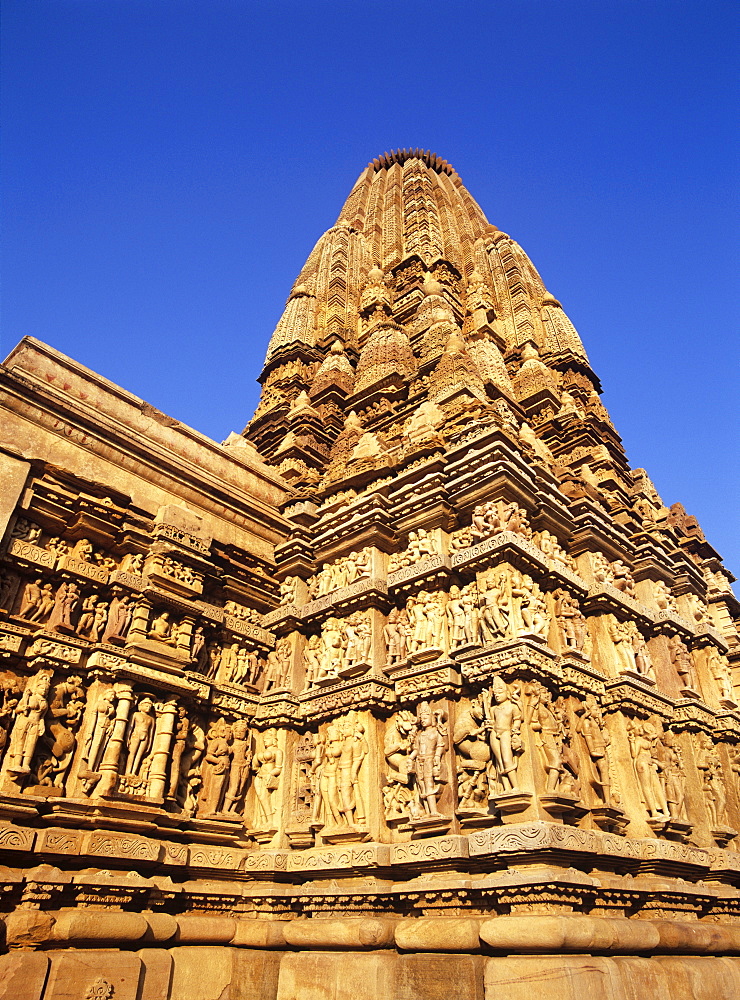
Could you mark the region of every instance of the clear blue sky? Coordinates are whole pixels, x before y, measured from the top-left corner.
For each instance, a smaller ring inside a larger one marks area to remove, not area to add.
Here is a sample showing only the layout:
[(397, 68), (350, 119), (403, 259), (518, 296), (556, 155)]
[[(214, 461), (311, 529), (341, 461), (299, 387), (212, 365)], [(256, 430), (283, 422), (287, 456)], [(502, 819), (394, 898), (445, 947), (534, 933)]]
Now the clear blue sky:
[(464, 2), (287, 2), (283, 0), (3, 0), (4, 354), (26, 333), (45, 341), (218, 441), (243, 427), (257, 403), (256, 375), (290, 286), (319, 235), (332, 224), (354, 181), (369, 159), (392, 147), (423, 146), (450, 160), (491, 221), (519, 240), (580, 331), (633, 466), (646, 466), (667, 503), (681, 500), (739, 576), (738, 496), (736, 212), (737, 4), (713, 2), (522, 0)]

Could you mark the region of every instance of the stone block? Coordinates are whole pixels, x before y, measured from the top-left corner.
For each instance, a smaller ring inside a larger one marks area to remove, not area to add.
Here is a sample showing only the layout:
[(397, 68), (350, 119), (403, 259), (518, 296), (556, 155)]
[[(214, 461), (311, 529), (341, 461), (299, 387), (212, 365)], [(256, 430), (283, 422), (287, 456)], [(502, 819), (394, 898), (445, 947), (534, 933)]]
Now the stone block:
[(19, 950), (0, 956), (0, 1000), (41, 1000), (49, 967), (49, 957), (41, 952)]
[[(485, 959), (481, 956), (428, 954), (398, 956), (396, 967), (395, 991), (392, 995), (394, 1000), (458, 1000), (484, 1000), (484, 984), (483, 975)], [(497, 1000), (504, 1000), (501, 995)]]
[(363, 953), (300, 952), (287, 954), (282, 958), (276, 1000), (375, 1000), (379, 998), (396, 999), (395, 979), (397, 955), (388, 953)]
[(738, 959), (708, 957), (678, 957), (658, 956), (654, 960), (661, 968), (666, 980), (670, 986), (670, 1000), (736, 1000), (740, 993), (740, 963)]
[(534, 994), (538, 1000), (583, 1000), (584, 996), (591, 1000), (628, 1000), (613, 959), (585, 956), (542, 955), (538, 956), (503, 956), (486, 959), (485, 968), (485, 1000), (531, 1000)]
[(139, 1000), (139, 984), (143, 968), (141, 960), (136, 954), (103, 949), (71, 951), (51, 954), (51, 967), (43, 1000), (79, 1000), (95, 990), (104, 990), (106, 984), (113, 988), (110, 996), (118, 1000)]
[(58, 942), (106, 942), (120, 944), (139, 941), (148, 933), (149, 926), (145, 917), (138, 913), (118, 911), (103, 911), (84, 908), (65, 912), (60, 914), (53, 928), (53, 937)]
[(137, 1000), (165, 1000), (169, 997), (173, 968), (173, 961), (172, 956), (166, 949), (144, 948), (137, 953), (141, 960), (143, 969), (141, 979), (140, 993)]
[(276, 1000), (281, 954), (277, 952), (250, 951), (232, 948), (207, 946), (203, 947), (186, 946), (171, 949), (170, 953), (173, 960), (173, 975), (169, 1000)]

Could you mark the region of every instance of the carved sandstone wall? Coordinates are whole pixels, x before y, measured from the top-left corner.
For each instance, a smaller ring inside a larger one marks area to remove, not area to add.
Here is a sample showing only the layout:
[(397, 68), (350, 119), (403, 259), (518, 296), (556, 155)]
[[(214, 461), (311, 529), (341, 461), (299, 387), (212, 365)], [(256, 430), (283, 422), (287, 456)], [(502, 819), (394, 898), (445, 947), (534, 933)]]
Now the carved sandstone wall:
[(37, 341), (24, 339), (2, 368), (0, 551), (0, 915), (6, 931), (0, 965), (8, 998), (136, 998), (474, 998), (529, 995), (534, 981), (544, 997), (648, 995), (712, 998), (737, 994), (740, 797), (740, 696), (736, 684), (738, 606), (720, 558), (679, 503), (666, 508), (644, 470), (631, 469), (577, 333), (517, 243), (489, 224), (448, 163), (424, 151), (406, 149), (372, 161), (300, 274), (267, 351), (260, 405), (244, 433), (219, 446)]

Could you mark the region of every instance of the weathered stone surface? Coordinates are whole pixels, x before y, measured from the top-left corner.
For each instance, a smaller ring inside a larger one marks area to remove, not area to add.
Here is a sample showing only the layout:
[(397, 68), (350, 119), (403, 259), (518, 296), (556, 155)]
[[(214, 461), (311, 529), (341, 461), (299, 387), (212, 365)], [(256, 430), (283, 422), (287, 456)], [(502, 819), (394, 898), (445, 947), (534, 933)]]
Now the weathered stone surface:
[[(7, 949), (53, 956), (48, 995), (145, 998), (294, 1000), (441, 997), (451, 983), (460, 998), (489, 996), (556, 995), (664, 996), (675, 964), (678, 994), (725, 991), (738, 950), (740, 799), (740, 607), (721, 559), (682, 505), (666, 506), (644, 470), (631, 468), (578, 334), (520, 247), (486, 220), (449, 163), (423, 150), (400, 150), (371, 162), (294, 286), (266, 353), (259, 406), (245, 430), (219, 445), (34, 339), (25, 338), (1, 368), (0, 501), (0, 884)], [(107, 960), (118, 979), (101, 985), (81, 980)], [(45, 966), (40, 956), (23, 987), (34, 991)]]

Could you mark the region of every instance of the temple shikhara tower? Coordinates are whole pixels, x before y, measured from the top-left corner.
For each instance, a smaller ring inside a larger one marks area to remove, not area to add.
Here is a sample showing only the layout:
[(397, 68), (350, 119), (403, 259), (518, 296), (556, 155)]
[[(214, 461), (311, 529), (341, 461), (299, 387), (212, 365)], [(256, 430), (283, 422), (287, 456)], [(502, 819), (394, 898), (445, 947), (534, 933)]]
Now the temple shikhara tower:
[(425, 151), (403, 149), (370, 162), (297, 278), (266, 352), (259, 406), (244, 430), (219, 445), (34, 339), (23, 339), (2, 367), (0, 434), (0, 891), (0, 996), (28, 1000), (449, 1000), (653, 996), (707, 1000), (740, 995), (740, 854), (740, 646), (732, 574), (681, 503), (665, 504), (645, 470), (631, 467), (579, 334), (518, 243), (489, 222), (449, 163)]

